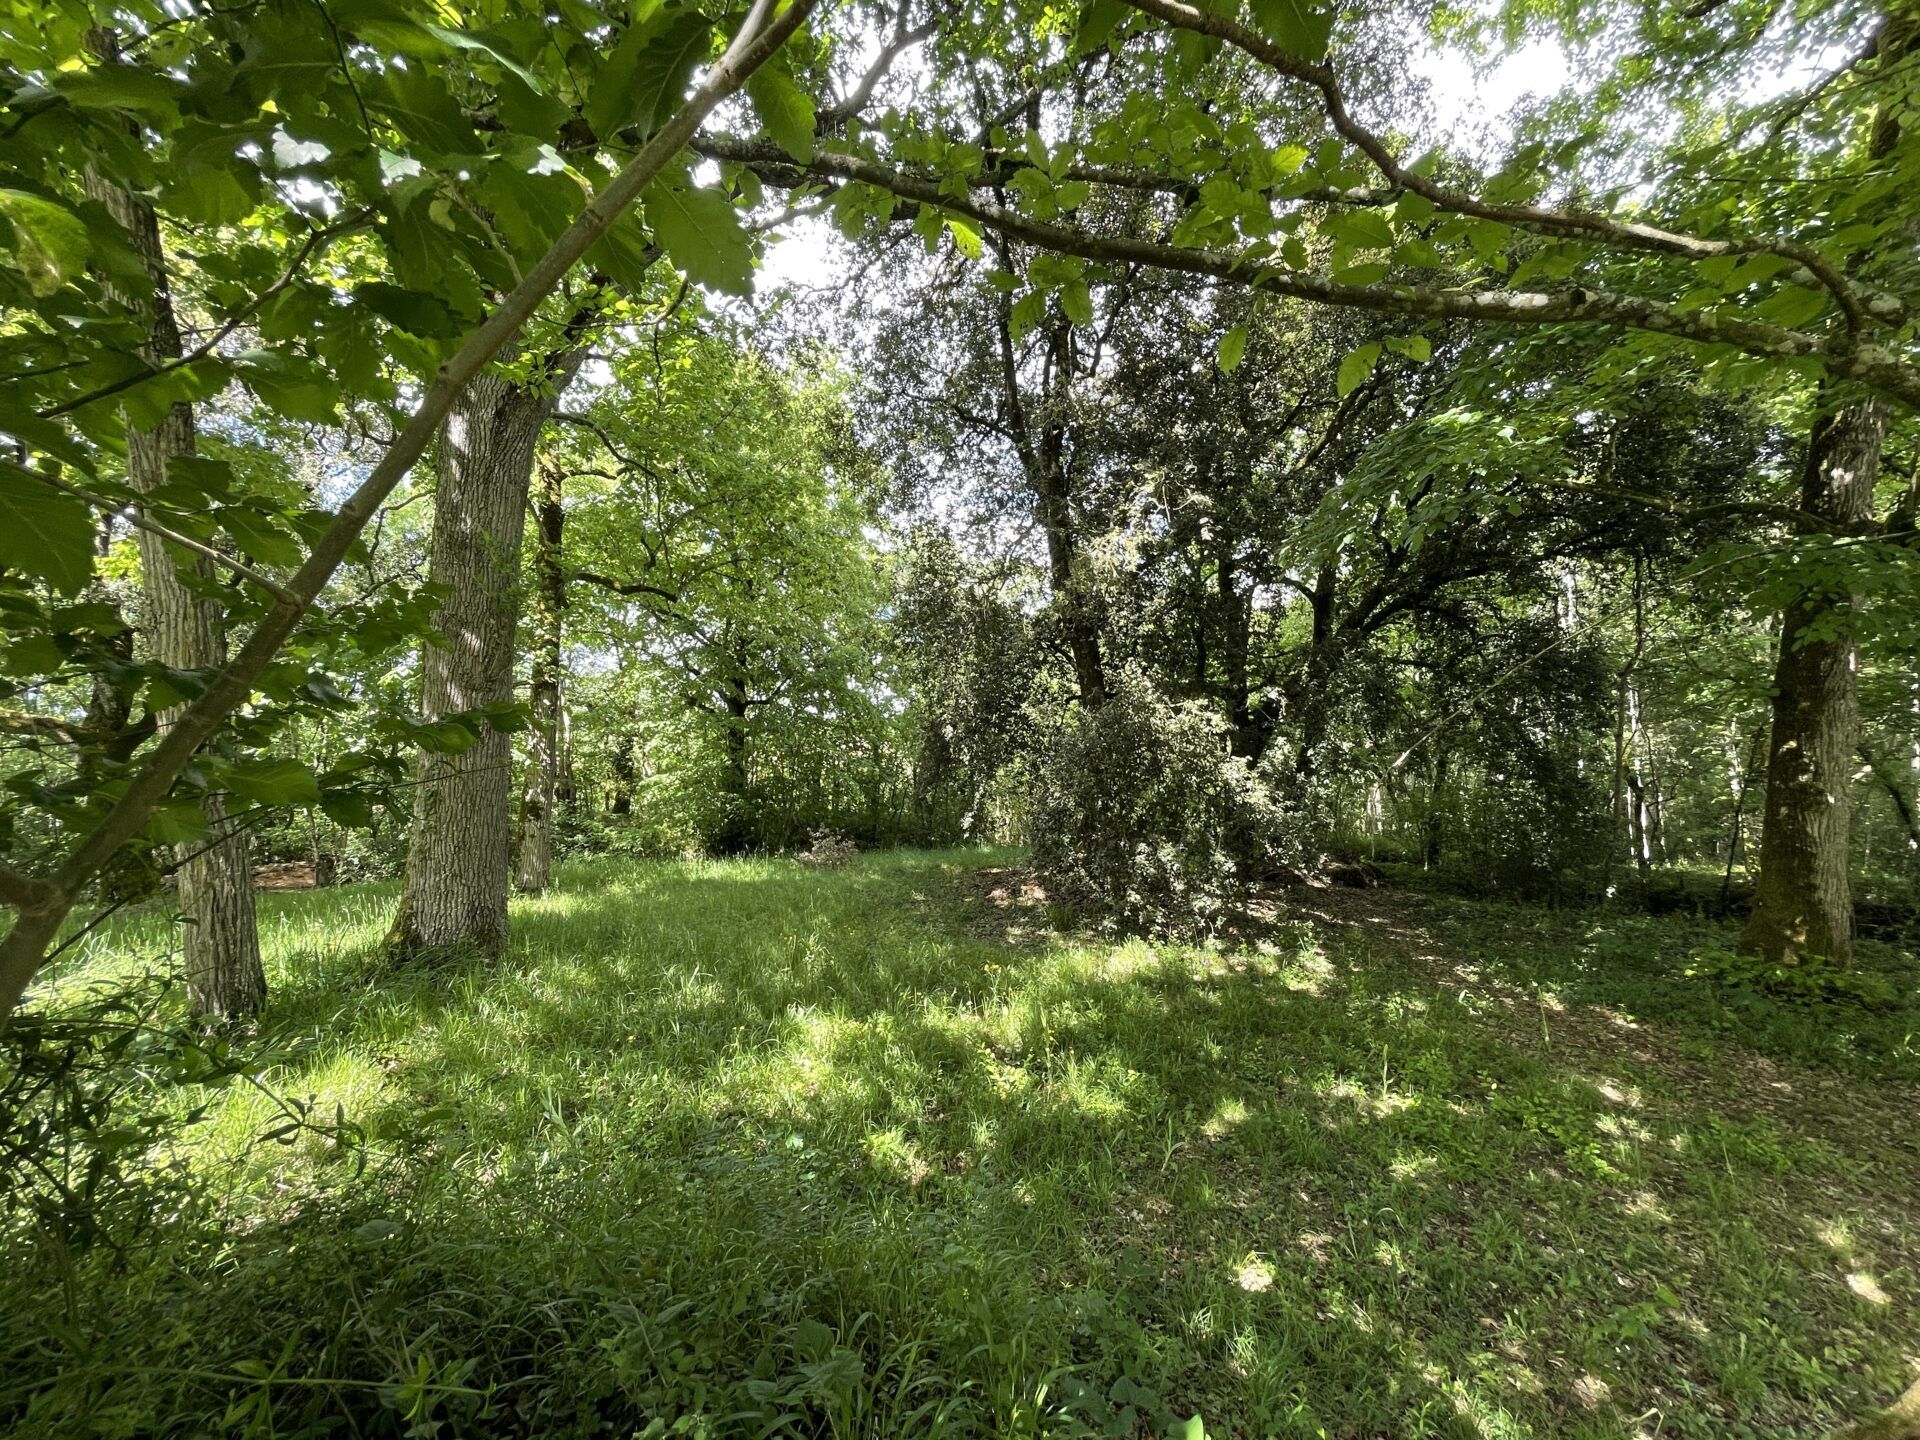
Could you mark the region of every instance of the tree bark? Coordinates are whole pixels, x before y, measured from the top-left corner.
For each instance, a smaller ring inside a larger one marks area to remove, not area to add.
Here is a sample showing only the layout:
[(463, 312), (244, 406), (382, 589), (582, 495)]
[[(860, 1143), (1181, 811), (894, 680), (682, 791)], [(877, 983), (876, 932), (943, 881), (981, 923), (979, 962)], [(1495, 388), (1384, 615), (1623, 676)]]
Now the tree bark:
[[(1848, 865), (1850, 806), (1849, 780), (1858, 727), (1856, 642), (1850, 598), (1811, 590), (1795, 599), (1784, 613), (1776, 665), (1760, 863), (1752, 914), (1744, 934), (1745, 946), (1774, 963), (1790, 964), (1812, 954), (1843, 964), (1851, 959), (1852, 903)], [(1803, 474), (1801, 508), (1839, 531), (1859, 526), (1869, 518), (1889, 412), (1885, 402), (1872, 398), (1852, 402), (1816, 421)]]
[[(184, 924), (182, 944), (190, 1003), (197, 1013), (226, 1021), (257, 1015), (267, 997), (255, 917), (249, 837), (229, 824), (221, 797), (208, 794), (200, 804), (214, 841), (191, 841), (176, 848), (179, 907)], [(211, 561), (183, 552), (144, 529), (137, 531), (146, 613), (147, 643), (154, 660), (175, 668), (201, 670), (226, 663), (224, 616), (219, 606), (188, 585), (214, 579)], [(146, 266), (152, 285), (151, 299), (118, 295), (129, 306), (146, 309), (150, 328), (142, 356), (155, 364), (179, 359), (183, 350), (156, 213), (144, 200), (89, 173), (85, 187), (115, 217)], [(170, 462), (196, 453), (195, 423), (191, 406), (180, 401), (151, 429), (127, 421), (127, 477), (131, 485), (144, 493), (166, 484)], [(184, 707), (173, 707), (158, 718), (162, 731), (178, 718)], [(110, 35), (96, 43), (105, 59), (117, 54)]]
[[(450, 413), (439, 448), (428, 578), (446, 592), (435, 623), (443, 642), (424, 651), (422, 712), (430, 720), (512, 700), (516, 647), (519, 559), (535, 446), (559, 387), (513, 381), (489, 371), (476, 375)], [(425, 953), (466, 946), (496, 956), (507, 946), (511, 839), (511, 748), (507, 733), (486, 725), (469, 748), (457, 755), (423, 752), (418, 761), (413, 816), (403, 892), (387, 945), (399, 953)]]
[(562, 558), (564, 515), (559, 470), (542, 466), (536, 507), (535, 620), (538, 636), (530, 688), (531, 726), (523, 782), (519, 847), (515, 883), (521, 892), (538, 893), (550, 887), (560, 740), (563, 620), (567, 597)]

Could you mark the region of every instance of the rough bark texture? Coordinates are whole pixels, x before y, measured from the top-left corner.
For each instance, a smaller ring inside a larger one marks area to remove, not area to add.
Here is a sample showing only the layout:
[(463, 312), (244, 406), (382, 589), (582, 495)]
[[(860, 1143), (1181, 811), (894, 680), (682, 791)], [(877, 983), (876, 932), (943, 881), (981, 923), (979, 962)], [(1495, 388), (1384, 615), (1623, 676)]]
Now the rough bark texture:
[[(447, 593), (435, 621), (444, 643), (424, 652), (422, 711), (431, 720), (512, 700), (520, 550), (535, 444), (554, 403), (550, 388), (516, 383), (490, 371), (476, 376), (450, 414), (439, 449), (435, 514), (429, 553), (429, 577)], [(510, 743), (508, 734), (485, 726), (472, 746), (456, 756), (423, 751), (418, 763), (413, 817), (402, 898), (387, 944), (396, 951), (413, 954), (463, 946), (498, 955), (507, 943), (511, 841)]]
[(531, 722), (523, 780), (520, 833), (515, 884), (522, 892), (539, 893), (552, 884), (553, 828), (559, 765), (563, 624), (567, 585), (562, 567), (564, 511), (558, 470), (542, 467), (536, 508), (535, 615), (537, 637), (530, 691)]
[[(178, 902), (184, 925), (182, 943), (191, 1005), (201, 1014), (226, 1020), (253, 1016), (267, 996), (255, 921), (249, 842), (245, 832), (229, 827), (221, 798), (209, 795), (201, 805), (215, 841), (196, 841), (178, 847)], [(204, 669), (224, 663), (226, 654), (221, 607), (188, 588), (185, 574), (203, 582), (214, 578), (211, 562), (179, 550), (144, 530), (137, 531), (142, 570), (148, 647), (155, 660), (180, 669)], [(121, 298), (147, 309), (151, 323), (144, 357), (156, 364), (181, 357), (182, 347), (157, 220), (151, 207), (130, 193), (89, 174), (86, 187), (125, 229), (151, 277), (151, 299)], [(150, 430), (128, 423), (127, 478), (136, 489), (150, 491), (166, 483), (169, 461), (195, 453), (195, 428), (191, 407), (179, 402)], [(163, 730), (179, 713), (178, 706), (159, 717)]]
[[(1750, 949), (1775, 963), (1793, 963), (1808, 954), (1844, 963), (1851, 957), (1852, 906), (1848, 866), (1850, 770), (1858, 732), (1856, 648), (1847, 598), (1816, 592), (1801, 596), (1785, 611), (1776, 665), (1759, 874), (1745, 940)], [(1870, 398), (1846, 406), (1816, 422), (1803, 478), (1801, 508), (1840, 529), (1868, 520), (1888, 418), (1886, 403)]]

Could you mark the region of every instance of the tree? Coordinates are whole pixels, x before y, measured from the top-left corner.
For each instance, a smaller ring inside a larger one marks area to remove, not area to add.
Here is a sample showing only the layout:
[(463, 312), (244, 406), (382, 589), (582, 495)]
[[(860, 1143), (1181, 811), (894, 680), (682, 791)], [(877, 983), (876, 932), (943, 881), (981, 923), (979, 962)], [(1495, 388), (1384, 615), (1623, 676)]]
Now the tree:
[[(79, 821), (57, 860), (36, 872), (8, 865), (0, 869), (0, 897), (18, 913), (0, 949), (0, 1018), (10, 1015), (86, 884), (144, 827), (187, 766), (252, 692), (381, 504), (424, 452), (472, 379), (518, 332), (592, 246), (611, 232), (629, 206), (673, 161), (705, 116), (773, 55), (810, 14), (811, 0), (797, 0), (775, 16), (768, 4), (755, 5), (724, 55), (709, 68), (686, 100), (651, 128), (631, 159), (599, 188), (577, 216), (536, 251), (503, 300), (439, 360), (431, 381), (382, 457), (333, 515), (316, 528), (303, 558), (284, 583), (243, 566), (249, 580), (273, 599), (242, 646), (189, 702), (102, 812)], [(33, 195), (28, 202), (8, 199), (14, 251), (35, 268), (8, 292), (36, 299), (30, 343), (56, 343), (63, 330), (43, 317), (50, 300), (57, 308), (87, 250), (84, 226), (59, 202)], [(45, 469), (9, 462), (9, 495), (53, 492), (67, 501), (36, 501), (46, 514), (71, 517), (76, 488)], [(97, 369), (55, 382), (83, 387), (76, 400), (43, 406), (47, 414), (76, 409), (102, 387)], [(32, 562), (33, 572), (71, 582), (70, 550), (62, 544)], [(719, 244), (710, 217), (705, 229), (675, 231), (689, 256), (703, 259)], [(694, 55), (683, 34), (677, 45), (690, 64), (674, 70), (654, 101), (663, 110), (677, 98)], [(55, 431), (36, 425), (32, 447), (85, 460), (85, 453)], [(661, 205), (676, 216), (703, 206), (670, 183)], [(108, 381), (112, 394), (191, 367), (159, 372), (142, 366), (129, 379)], [(623, 78), (609, 91), (622, 97), (615, 112), (624, 119), (631, 87)], [(389, 72), (390, 85), (413, 84), (411, 68)], [(178, 123), (171, 80), (161, 109)], [(293, 141), (276, 152), (291, 159), (308, 154)], [(66, 22), (47, 31), (56, 41), (71, 36)], [(381, 173), (370, 145), (364, 155), (369, 172)], [(41, 152), (35, 160), (53, 167), (53, 155)], [(350, 103), (354, 87), (349, 77), (342, 87)], [(225, 62), (226, 52), (214, 52), (209, 63)]]
[[(423, 653), (422, 712), (429, 723), (463, 711), (504, 712), (512, 706), (519, 605), (520, 554), (532, 469), (541, 431), (580, 364), (600, 300), (597, 287), (563, 324), (550, 349), (520, 360), (518, 375), (489, 371), (474, 378), (449, 414), (441, 444), (428, 578), (446, 595), (434, 619), (438, 638)], [(405, 883), (387, 944), (398, 952), (435, 951), (462, 944), (496, 955), (506, 946), (512, 856), (510, 742), (501, 723), (488, 723), (469, 744), (452, 751), (427, 748), (421, 753)]]
[[(265, 1004), (266, 991), (255, 918), (250, 848), (245, 830), (230, 822), (223, 798), (210, 792), (200, 800), (205, 830), (177, 846), (179, 903), (185, 925), (182, 940), (190, 1001), (198, 1012), (223, 1020), (251, 1017)], [(220, 665), (226, 658), (225, 618), (218, 603), (205, 593), (217, 582), (210, 558), (188, 554), (145, 528), (139, 534), (148, 641), (153, 657), (164, 665), (197, 672)], [(144, 295), (116, 288), (119, 302), (145, 316), (148, 338), (139, 353), (152, 366), (179, 364), (184, 355), (166, 254), (154, 209), (130, 189), (110, 183), (89, 170), (86, 189), (126, 232), (128, 244), (146, 268)], [(177, 399), (152, 426), (128, 417), (126, 440), (126, 480), (144, 496), (168, 485), (170, 466), (195, 456), (195, 423), (191, 403)], [(93, 41), (105, 67), (122, 62), (114, 35), (102, 31)], [(172, 725), (181, 712), (178, 706), (159, 715), (160, 727)]]
[[(1795, 387), (1807, 376), (1909, 409), (1920, 403), (1920, 366), (1912, 349), (1908, 217), (1898, 198), (1915, 151), (1896, 124), (1873, 122), (1874, 146), (1781, 148), (1781, 132), (1814, 117), (1825, 127), (1876, 89), (1891, 107), (1910, 93), (1914, 68), (1900, 26), (1884, 26), (1874, 51), (1848, 68), (1863, 81), (1848, 94), (1824, 86), (1798, 101), (1753, 145), (1754, 118), (1719, 100), (1690, 108), (1677, 174), (1658, 196), (1675, 218), (1649, 224), (1616, 176), (1582, 173), (1583, 158), (1612, 140), (1601, 125), (1520, 145), (1502, 171), (1486, 178), (1440, 158), (1406, 161), (1389, 134), (1360, 120), (1340, 72), (1359, 67), (1333, 47), (1335, 16), (1303, 7), (1260, 7), (1246, 21), (1172, 0), (1120, 0), (1088, 7), (1076, 34), (1026, 54), (960, 26), (951, 41), (965, 82), (937, 90), (934, 102), (807, 161), (722, 135), (703, 136), (701, 148), (785, 185), (827, 184), (837, 209), (857, 224), (889, 220), (903, 201), (929, 234), (945, 226), (962, 246), (982, 229), (1111, 274), (1129, 266), (1155, 266), (1253, 290), (1417, 320), (1467, 320), (1526, 327), (1573, 324), (1601, 327), (1618, 337), (1609, 366), (1639, 365), (1676, 340), (1699, 346), (1724, 380)], [(1768, 807), (1775, 828), (1802, 832), (1785, 847), (1762, 914), (1826, 915), (1821, 943), (1838, 945), (1840, 890), (1816, 895), (1812, 876), (1843, 871), (1842, 826), (1808, 827), (1789, 818), (1813, 812), (1794, 802)], [(1835, 695), (1821, 702), (1817, 677), (1837, 668), (1782, 663), (1781, 733), (1848, 730)], [(1692, 33), (1661, 37), (1692, 71), (1721, 73), (1750, 50), (1717, 34), (1710, 9), (1691, 16)], [(1626, 126), (1633, 107), (1657, 99), (1663, 73), (1625, 67), (1600, 115)], [(1030, 295), (1083, 284), (1085, 271), (1054, 263), (1027, 276)], [(1486, 277), (1477, 289), (1424, 282), (1421, 271), (1463, 267)], [(1349, 374), (1363, 376), (1383, 352), (1377, 341), (1351, 353)], [(1107, 204), (1130, 205), (1136, 222), (1119, 233), (1103, 223)], [(1010, 128), (1051, 101), (1058, 125)], [(1753, 934), (1769, 950), (1784, 927), (1764, 919)], [(1821, 864), (1800, 866), (1783, 858), (1809, 848), (1825, 852)], [(1046, 37), (1045, 26), (1011, 22), (1001, 32)], [(1711, 123), (1735, 137), (1690, 142)], [(995, 70), (998, 87), (980, 83), (980, 66)], [(1098, 88), (1088, 80), (1095, 59), (1105, 66)], [(1275, 146), (1275, 130), (1301, 138)]]

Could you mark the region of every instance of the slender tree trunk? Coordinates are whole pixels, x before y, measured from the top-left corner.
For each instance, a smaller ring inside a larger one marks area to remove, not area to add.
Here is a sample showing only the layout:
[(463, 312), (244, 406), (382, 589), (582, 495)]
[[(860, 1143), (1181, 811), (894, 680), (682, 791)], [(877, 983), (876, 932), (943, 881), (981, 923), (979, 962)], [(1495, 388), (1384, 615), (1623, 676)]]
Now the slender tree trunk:
[(1059, 612), (1072, 659), (1081, 706), (1093, 710), (1105, 704), (1107, 692), (1100, 642), (1099, 605), (1089, 590), (1077, 550), (1067, 458), (1067, 428), (1063, 405), (1071, 387), (1074, 361), (1072, 326), (1063, 321), (1052, 324), (1047, 334), (1046, 366), (1037, 416), (1030, 415), (1022, 390), (1013, 346), (1009, 308), (1003, 296), (997, 322), (1005, 405), (1019, 458), (1035, 499), (1035, 513), (1046, 536), (1050, 593)]
[(1756, 730), (1744, 770), (1735, 770), (1735, 802), (1727, 857), (1718, 901), (1717, 914), (1724, 919), (1729, 910), (1732, 875), (1735, 867), (1745, 856), (1746, 809), (1748, 800), (1766, 754), (1767, 729), (1763, 726)]
[(1331, 727), (1333, 707), (1333, 685), (1340, 656), (1341, 635), (1336, 624), (1337, 570), (1330, 561), (1319, 569), (1310, 599), (1312, 618), (1311, 640), (1299, 686), (1300, 741), (1294, 768), (1299, 792), (1303, 800), (1318, 771), (1321, 752)]
[(633, 785), (636, 770), (634, 754), (638, 738), (630, 735), (617, 736), (611, 759), (613, 784), (608, 811), (609, 815), (624, 818), (631, 814)]
[(1265, 736), (1256, 725), (1251, 705), (1249, 671), (1251, 608), (1248, 598), (1239, 591), (1231, 546), (1223, 544), (1217, 555), (1215, 578), (1222, 623), (1222, 664), (1231, 754), (1248, 759), (1257, 759), (1264, 748)]
[(1445, 821), (1450, 765), (1450, 752), (1441, 748), (1435, 758), (1427, 810), (1423, 823), (1423, 868), (1430, 871), (1437, 868), (1443, 856), (1445, 833)]
[[(224, 1020), (256, 1015), (267, 997), (255, 918), (249, 838), (229, 824), (221, 797), (209, 795), (201, 802), (206, 823), (216, 840), (191, 842), (178, 847), (178, 901), (184, 923), (183, 946), (190, 1002), (197, 1012)], [(225, 662), (224, 616), (219, 606), (189, 586), (213, 581), (212, 562), (176, 549), (142, 529), (137, 534), (142, 570), (149, 647), (156, 661), (182, 669), (207, 669)], [(148, 269), (151, 297), (120, 297), (149, 313), (149, 339), (142, 353), (156, 364), (179, 358), (183, 352), (157, 218), (148, 203), (89, 174), (86, 186), (122, 226)], [(132, 486), (145, 493), (166, 484), (169, 462), (195, 453), (195, 424), (190, 405), (176, 402), (158, 424), (146, 430), (128, 421), (126, 474)], [(104, 59), (118, 54), (110, 35), (95, 41)], [(180, 706), (159, 717), (163, 729), (178, 717)]]
[[(1845, 963), (1851, 959), (1852, 903), (1848, 865), (1850, 806), (1849, 781), (1858, 728), (1856, 644), (1850, 597), (1809, 591), (1790, 604), (1783, 617), (1775, 675), (1760, 864), (1753, 909), (1744, 937), (1747, 947), (1775, 963), (1793, 963), (1807, 954)], [(1803, 476), (1801, 508), (1839, 530), (1857, 526), (1869, 519), (1889, 410), (1878, 398), (1856, 401), (1820, 418), (1815, 424)]]
[[(430, 720), (512, 700), (517, 625), (519, 556), (535, 446), (554, 399), (548, 388), (511, 381), (490, 370), (475, 377), (451, 413), (440, 441), (429, 578), (446, 591), (435, 625), (445, 643), (426, 647), (423, 658), (423, 714)], [(496, 955), (507, 945), (511, 825), (510, 743), (506, 733), (486, 725), (470, 747), (458, 755), (424, 752), (420, 755), (403, 895), (387, 943), (399, 952), (427, 952), (461, 945)]]
[(559, 757), (563, 630), (566, 584), (562, 561), (564, 514), (559, 471), (551, 466), (541, 466), (536, 508), (535, 616), (538, 638), (530, 689), (531, 726), (524, 774), (516, 884), (522, 892), (539, 893), (551, 885), (554, 817)]

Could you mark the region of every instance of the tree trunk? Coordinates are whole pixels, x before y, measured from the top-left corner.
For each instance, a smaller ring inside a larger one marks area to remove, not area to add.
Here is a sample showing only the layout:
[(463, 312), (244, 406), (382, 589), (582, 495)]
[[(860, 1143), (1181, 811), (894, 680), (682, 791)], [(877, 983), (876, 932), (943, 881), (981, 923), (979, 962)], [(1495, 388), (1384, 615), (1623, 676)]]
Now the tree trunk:
[[(547, 387), (516, 383), (489, 371), (476, 376), (450, 414), (440, 442), (428, 577), (446, 593), (434, 622), (444, 642), (424, 649), (422, 713), (430, 720), (512, 700), (518, 602), (519, 556), (535, 446), (554, 399)], [(506, 733), (486, 725), (470, 748), (457, 755), (423, 752), (419, 759), (413, 816), (403, 892), (387, 945), (404, 954), (467, 946), (495, 956), (507, 945), (511, 826), (510, 743)]]
[(550, 886), (559, 753), (563, 630), (566, 586), (561, 557), (565, 526), (559, 471), (542, 466), (536, 511), (535, 622), (539, 634), (530, 687), (531, 726), (524, 774), (516, 886), (522, 892), (539, 893)]
[(1317, 773), (1322, 750), (1331, 728), (1334, 698), (1332, 693), (1342, 640), (1334, 612), (1338, 588), (1337, 569), (1331, 560), (1320, 567), (1310, 597), (1312, 622), (1311, 641), (1296, 691), (1300, 734), (1294, 769), (1297, 793), (1304, 802)]
[[(1852, 905), (1848, 864), (1850, 806), (1849, 779), (1858, 730), (1856, 652), (1851, 599), (1811, 590), (1794, 600), (1784, 614), (1776, 665), (1760, 862), (1753, 909), (1744, 937), (1747, 947), (1774, 963), (1794, 963), (1808, 954), (1845, 964), (1851, 959)], [(1857, 526), (1868, 520), (1889, 413), (1884, 401), (1869, 399), (1847, 405), (1815, 422), (1803, 477), (1801, 508), (1839, 530)]]
[(630, 816), (632, 808), (632, 792), (636, 768), (634, 754), (638, 741), (636, 736), (621, 735), (616, 737), (611, 759), (613, 783), (608, 812), (610, 816), (624, 818)]
[[(190, 1002), (197, 1013), (225, 1020), (257, 1015), (267, 996), (255, 918), (249, 837), (229, 824), (221, 798), (211, 794), (201, 801), (206, 823), (214, 838), (177, 847), (179, 908), (184, 922), (183, 947)], [(155, 660), (180, 669), (206, 669), (225, 663), (224, 617), (220, 607), (188, 586), (187, 575), (197, 584), (213, 580), (212, 562), (173, 548), (154, 534), (138, 531), (149, 646)], [(89, 174), (86, 188), (120, 223), (146, 266), (153, 286), (150, 300), (120, 295), (128, 305), (149, 310), (149, 336), (142, 355), (156, 364), (180, 358), (183, 351), (157, 219), (148, 203)], [(145, 493), (166, 484), (169, 462), (195, 453), (195, 426), (191, 406), (181, 401), (151, 430), (127, 422), (127, 478), (133, 487)], [(109, 60), (117, 53), (109, 36), (95, 46)], [(159, 717), (162, 730), (175, 720), (183, 707), (175, 707)]]
[(728, 680), (724, 695), (723, 742), (724, 765), (720, 789), (727, 808), (720, 827), (712, 842), (712, 848), (718, 855), (744, 854), (751, 846), (755, 834), (749, 819), (749, 739), (748, 726), (750, 706), (745, 679), (737, 674)]
[(1029, 416), (1014, 355), (1009, 308), (1003, 296), (997, 319), (1005, 406), (1018, 455), (1034, 496), (1035, 513), (1046, 536), (1050, 593), (1059, 610), (1075, 672), (1081, 705), (1094, 710), (1105, 704), (1107, 692), (1100, 644), (1099, 606), (1089, 590), (1077, 552), (1067, 460), (1067, 425), (1063, 405), (1074, 373), (1072, 325), (1060, 320), (1048, 329), (1046, 365), (1037, 417)]
[[(1222, 627), (1222, 665), (1225, 705), (1230, 731), (1230, 751), (1232, 755), (1256, 761), (1264, 750), (1266, 737), (1255, 719), (1250, 696), (1251, 598), (1239, 592), (1231, 544), (1223, 543), (1217, 552), (1215, 577)], [(1204, 630), (1204, 614), (1198, 623)]]

